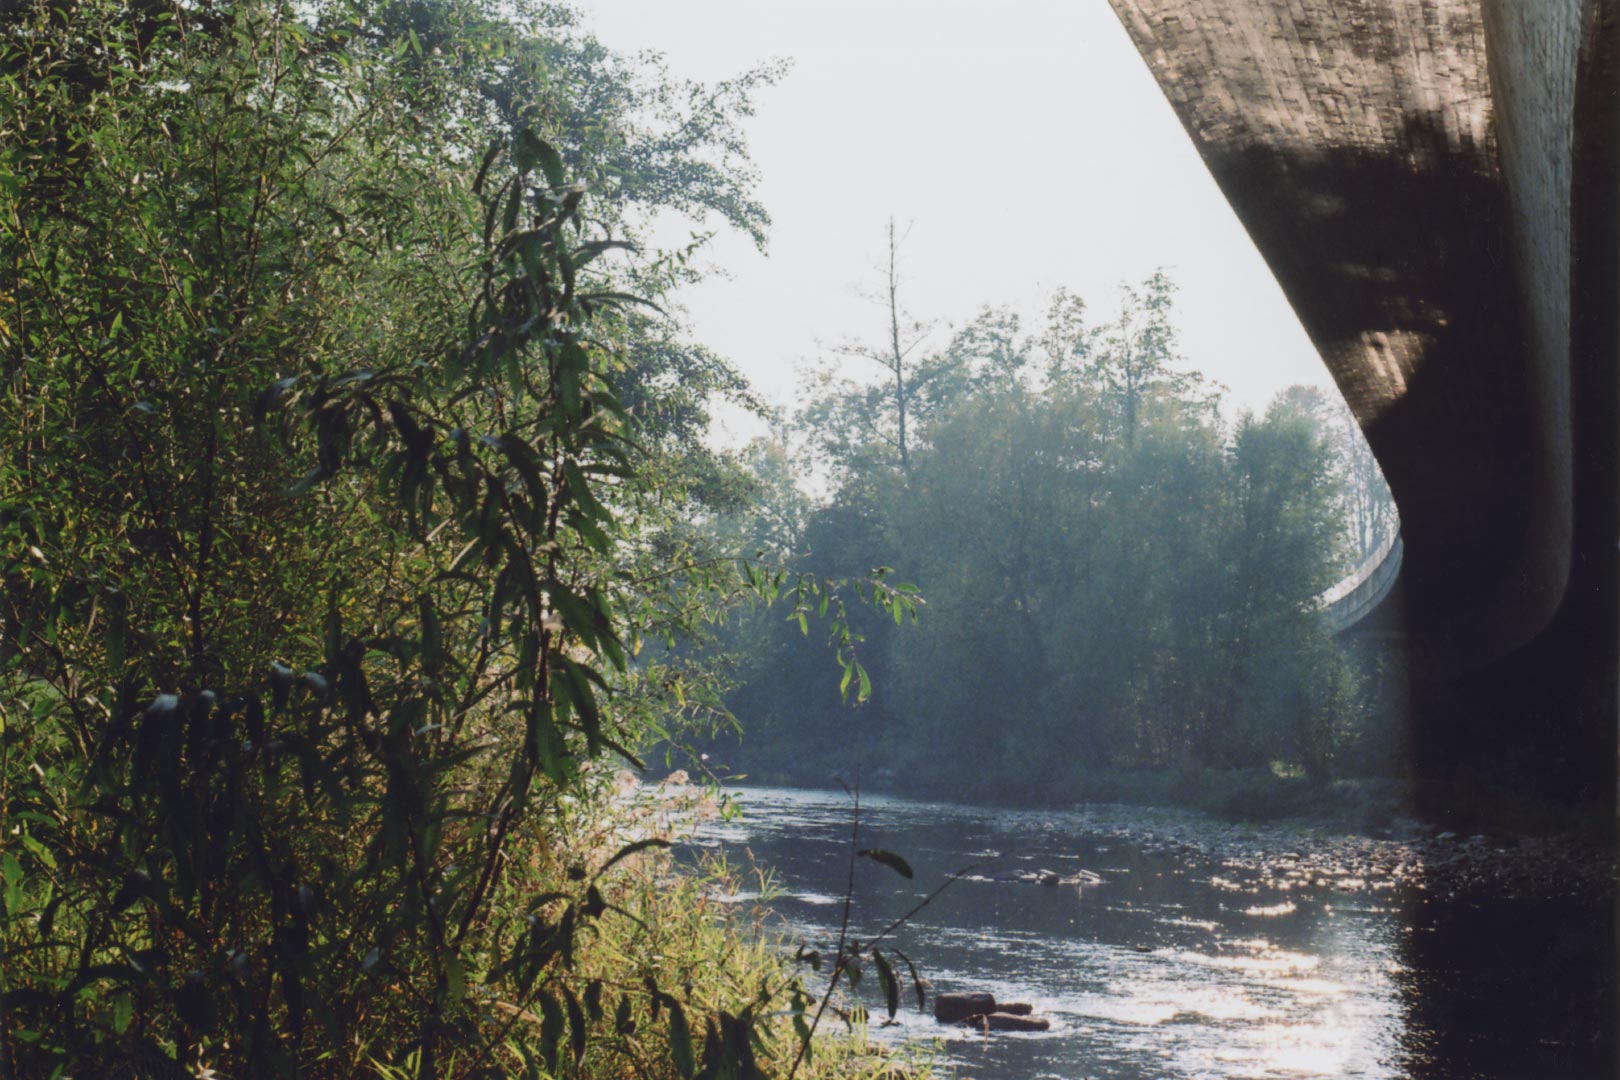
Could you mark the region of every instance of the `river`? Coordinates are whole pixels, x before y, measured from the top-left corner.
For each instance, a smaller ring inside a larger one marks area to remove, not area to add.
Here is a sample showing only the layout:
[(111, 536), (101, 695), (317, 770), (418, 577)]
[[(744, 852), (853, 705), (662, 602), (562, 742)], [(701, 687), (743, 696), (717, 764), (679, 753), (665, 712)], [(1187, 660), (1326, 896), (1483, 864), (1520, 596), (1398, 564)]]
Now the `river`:
[[(873, 1013), (872, 1037), (886, 1043), (934, 1042), (957, 1075), (1008, 1080), (1305, 1077), (1442, 1080), (1613, 1076), (1615, 1016), (1612, 898), (1550, 888), (1516, 896), (1502, 883), (1439, 873), (1434, 839), (1342, 837), (1313, 828), (1235, 826), (1179, 811), (1107, 806), (1039, 813), (867, 796), (860, 806), (860, 846), (897, 851), (916, 871), (911, 881), (868, 859), (857, 860), (851, 929), (869, 938), (957, 872), (972, 867), (896, 933), (893, 940), (939, 991), (989, 990), (1001, 1001), (1027, 1002), (1052, 1023), (1049, 1032), (986, 1035), (939, 1024), (918, 1010), (908, 984), (899, 1020), (886, 1028), (875, 976), (865, 979), (856, 994)], [(721, 854), (732, 867), (761, 867), (772, 879), (771, 917), (787, 938), (832, 950), (847, 880), (854, 804), (846, 792), (754, 787), (736, 790), (742, 817), (704, 824), (688, 850)], [(1442, 843), (1478, 849), (1483, 866), (1525, 861), (1517, 843), (1444, 835)], [(1050, 885), (1006, 879), (1040, 871), (1095, 883)], [(760, 893), (746, 887), (726, 900), (756, 901)]]

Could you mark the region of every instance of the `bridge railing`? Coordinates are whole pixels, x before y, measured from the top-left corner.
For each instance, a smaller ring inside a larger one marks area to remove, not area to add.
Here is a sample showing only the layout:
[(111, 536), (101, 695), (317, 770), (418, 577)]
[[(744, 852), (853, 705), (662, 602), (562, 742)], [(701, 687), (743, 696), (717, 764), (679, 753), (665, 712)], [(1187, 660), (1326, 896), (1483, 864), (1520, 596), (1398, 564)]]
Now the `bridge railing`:
[(1398, 529), (1392, 533), (1349, 574), (1319, 595), (1316, 603), (1334, 634), (1341, 633), (1357, 623), (1381, 603), (1392, 589), (1399, 572), (1403, 555), (1403, 547)]

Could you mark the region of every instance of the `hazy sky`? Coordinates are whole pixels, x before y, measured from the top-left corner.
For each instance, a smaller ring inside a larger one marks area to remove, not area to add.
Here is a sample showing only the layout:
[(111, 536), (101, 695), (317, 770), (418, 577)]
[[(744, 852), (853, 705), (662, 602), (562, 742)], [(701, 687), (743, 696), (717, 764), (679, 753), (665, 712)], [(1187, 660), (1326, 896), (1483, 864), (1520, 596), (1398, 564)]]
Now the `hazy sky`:
[(674, 74), (705, 81), (731, 76), (773, 57), (792, 58), (793, 68), (779, 84), (761, 92), (749, 127), (753, 156), (763, 175), (759, 194), (775, 220), (766, 256), (742, 236), (721, 234), (709, 256), (731, 276), (701, 284), (685, 297), (700, 339), (736, 363), (773, 403), (790, 401), (799, 363), (846, 336), (879, 338), (884, 312), (856, 295), (855, 286), (876, 284), (887, 218), (912, 223), (902, 262), (903, 299), (917, 316), (959, 325), (987, 303), (1017, 305), (1034, 317), (1059, 284), (1084, 297), (1099, 318), (1114, 310), (1120, 285), (1165, 266), (1180, 286), (1178, 323), (1188, 363), (1230, 388), (1232, 406), (1262, 408), (1276, 390), (1298, 382), (1328, 384), (1327, 374), (1278, 289), (1105, 0), (630, 0), (579, 0), (597, 37), (615, 50), (664, 52)]

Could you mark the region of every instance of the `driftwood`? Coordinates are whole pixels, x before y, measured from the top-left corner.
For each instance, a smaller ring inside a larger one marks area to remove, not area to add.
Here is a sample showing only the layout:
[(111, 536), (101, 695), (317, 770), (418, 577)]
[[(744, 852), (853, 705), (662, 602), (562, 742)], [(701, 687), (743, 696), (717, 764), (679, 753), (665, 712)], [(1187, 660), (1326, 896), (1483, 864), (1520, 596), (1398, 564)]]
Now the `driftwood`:
[(979, 992), (968, 993), (943, 993), (935, 995), (934, 1006), (934, 1015), (936, 1020), (945, 1023), (950, 1023), (962, 1021), (971, 1016), (996, 1012), (996, 1003), (992, 994)]
[(985, 1031), (1046, 1031), (1050, 1029), (1050, 1021), (1045, 1018), (998, 1011), (986, 1014), (977, 1014), (960, 1021), (963, 1026), (975, 1027)]

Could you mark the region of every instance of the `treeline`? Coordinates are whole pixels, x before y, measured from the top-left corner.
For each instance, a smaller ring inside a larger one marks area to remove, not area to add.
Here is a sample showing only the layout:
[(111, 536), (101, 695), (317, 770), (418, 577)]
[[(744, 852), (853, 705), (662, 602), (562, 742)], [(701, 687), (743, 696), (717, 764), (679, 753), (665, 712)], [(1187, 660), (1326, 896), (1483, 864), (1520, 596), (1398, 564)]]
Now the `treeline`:
[[(757, 778), (821, 782), (862, 762), (867, 778), (901, 788), (1029, 799), (1080, 798), (1119, 790), (1105, 778), (1116, 770), (1258, 769), (1318, 778), (1387, 768), (1388, 740), (1369, 731), (1361, 677), (1322, 624), (1314, 599), (1344, 572), (1389, 523), (1388, 496), (1361, 483), (1341, 408), (1310, 387), (1283, 392), (1263, 414), (1224, 419), (1220, 390), (1186, 367), (1177, 352), (1170, 281), (1162, 272), (1125, 291), (1120, 310), (1095, 323), (1081, 299), (1059, 291), (1040, 326), (1028, 331), (1013, 311), (987, 308), (932, 351), (896, 304), (882, 346), (845, 348), (845, 363), (820, 371), (792, 427), (750, 449), (767, 492), (759, 509), (721, 524), (736, 541), (822, 575), (854, 575), (881, 564), (920, 588), (928, 603), (917, 625), (902, 629), (865, 615), (853, 643), (876, 688), (868, 704), (848, 709), (823, 677), (827, 659), (803, 648), (797, 619), (762, 610), (731, 624), (721, 637), (736, 659), (736, 684), (726, 700), (744, 729), (740, 744), (716, 743), (713, 754)], [(820, 501), (793, 494), (807, 478), (828, 488)], [(862, 360), (881, 380), (850, 379)]]

